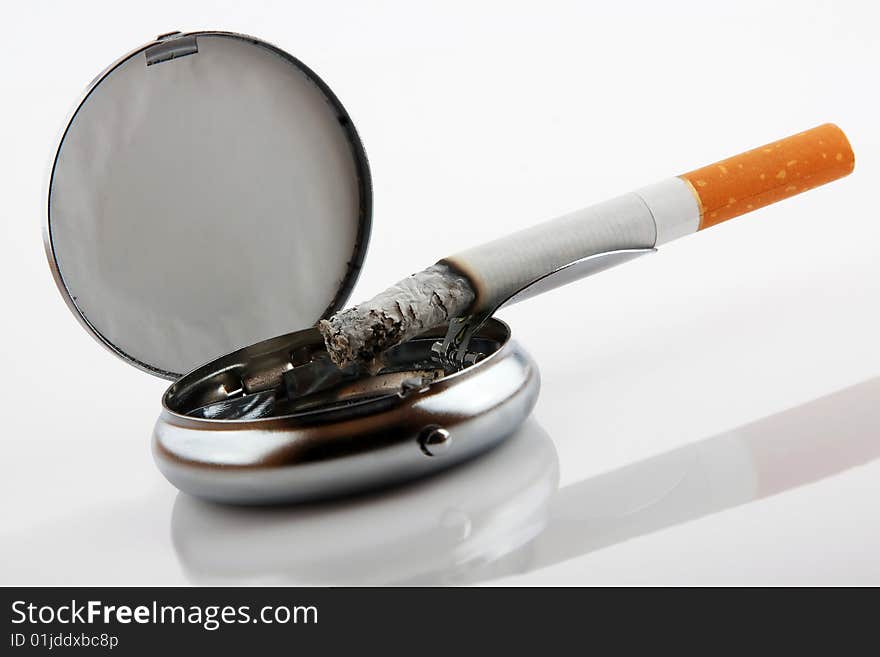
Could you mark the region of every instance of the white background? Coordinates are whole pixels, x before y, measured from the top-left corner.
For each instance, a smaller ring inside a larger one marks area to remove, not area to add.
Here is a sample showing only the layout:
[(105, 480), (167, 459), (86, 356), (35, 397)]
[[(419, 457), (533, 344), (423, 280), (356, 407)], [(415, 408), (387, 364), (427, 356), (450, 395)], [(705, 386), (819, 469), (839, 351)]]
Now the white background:
[[(484, 581), (523, 584), (662, 583), (880, 583), (880, 272), (877, 186), (880, 169), (879, 13), (874, 2), (617, 2), (607, 3), (154, 2), (5, 2), (0, 46), (2, 226), (0, 350), (3, 476), (0, 480), (0, 584), (169, 584), (220, 580), (238, 582)], [(132, 368), (97, 346), (70, 314), (52, 282), (39, 236), (46, 172), (63, 119), (89, 80), (117, 57), (158, 34), (173, 30), (222, 29), (254, 34), (293, 53), (320, 74), (348, 108), (370, 156), (375, 190), (374, 228), (367, 263), (352, 300), (364, 298), (449, 252), (831, 120), (846, 130), (857, 156), (854, 176), (662, 248), (659, 253), (502, 312), (541, 367), (544, 388), (533, 419), (511, 449), (445, 478), (353, 504), (246, 514), (200, 506), (177, 495), (152, 464), (148, 441), (165, 383)], [(508, 466), (539, 489), (533, 533), (516, 531), (523, 504), (503, 505), (517, 477), (500, 475)], [(407, 572), (380, 556), (390, 534), (399, 535)], [(716, 455), (669, 465), (663, 456), (684, 445)], [(449, 541), (433, 553), (419, 537), (440, 531)], [(574, 343), (556, 338), (560, 320), (576, 327)], [(634, 463), (647, 463), (645, 477), (612, 474)], [(545, 524), (536, 544), (507, 554)]]

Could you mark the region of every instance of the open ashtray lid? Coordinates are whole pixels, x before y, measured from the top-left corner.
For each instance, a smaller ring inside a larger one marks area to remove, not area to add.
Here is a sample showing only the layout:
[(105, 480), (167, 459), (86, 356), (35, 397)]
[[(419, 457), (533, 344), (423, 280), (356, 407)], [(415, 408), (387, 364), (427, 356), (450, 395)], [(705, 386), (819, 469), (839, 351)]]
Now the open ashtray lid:
[(369, 169), (361, 142), (344, 108), (322, 80), (294, 57), (256, 38), (221, 31), (167, 34), (119, 59), (93, 81), (65, 127), (50, 173), (45, 231), (47, 253), (59, 289), (83, 325), (103, 344), (131, 364), (159, 376), (173, 379), (209, 360), (255, 342), (311, 325), (340, 308), (347, 300), (363, 262), (370, 232), (371, 194)]

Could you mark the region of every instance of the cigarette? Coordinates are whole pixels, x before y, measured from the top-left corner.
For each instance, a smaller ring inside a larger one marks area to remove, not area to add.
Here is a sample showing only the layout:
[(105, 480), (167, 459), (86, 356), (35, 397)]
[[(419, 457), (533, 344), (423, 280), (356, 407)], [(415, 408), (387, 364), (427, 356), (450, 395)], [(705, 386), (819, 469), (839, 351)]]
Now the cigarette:
[(449, 256), (434, 265), (403, 280), (372, 299), (321, 321), (318, 326), (332, 361), (341, 367), (357, 362), (378, 369), (384, 351), (455, 318), (490, 312), (535, 282), (581, 259), (616, 250), (649, 249), (710, 227), (848, 175), (854, 169), (854, 154), (844, 133), (834, 124), (825, 124), (698, 169)]

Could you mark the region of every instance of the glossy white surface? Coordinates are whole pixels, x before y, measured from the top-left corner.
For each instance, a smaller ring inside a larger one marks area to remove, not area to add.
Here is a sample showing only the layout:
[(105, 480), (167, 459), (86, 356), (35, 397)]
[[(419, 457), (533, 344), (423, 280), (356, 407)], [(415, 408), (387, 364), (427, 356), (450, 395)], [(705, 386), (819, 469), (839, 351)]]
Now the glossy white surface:
[[(651, 3), (604, 5), (545, 3), (539, 10), (509, 6), (350, 5), (346, 12), (332, 6), (255, 3), (239, 7), (158, 2), (89, 12), (70, 4), (19, 4), (5, 10), (16, 27), (1, 43), (0, 72), (7, 99), (0, 131), (0, 179), (4, 180), (0, 273), (4, 296), (0, 391), (8, 409), (0, 438), (6, 467), (0, 482), (0, 583), (173, 584), (192, 582), (465, 582), (527, 584), (690, 583), (880, 583), (880, 402), (880, 259), (875, 187), (880, 174), (880, 104), (873, 80), (880, 50), (871, 3)], [(543, 389), (532, 423), (504, 450), (440, 479), (347, 504), (251, 514), (209, 507), (178, 497), (151, 463), (148, 440), (165, 384), (106, 354), (77, 324), (57, 294), (43, 256), (39, 229), (45, 169), (64, 115), (86, 79), (118, 54), (163, 31), (207, 27), (252, 32), (291, 51), (324, 77), (351, 113), (371, 158), (377, 200), (373, 237), (357, 300), (448, 253), (831, 119), (848, 132), (858, 159), (854, 176), (663, 248), (661, 252), (504, 310), (501, 314), (542, 367)], [(556, 317), (577, 328), (572, 342), (558, 339)], [(380, 557), (388, 544), (408, 557), (394, 561)], [(340, 538), (351, 543), (351, 559), (340, 558)], [(205, 537), (219, 540), (206, 553)]]

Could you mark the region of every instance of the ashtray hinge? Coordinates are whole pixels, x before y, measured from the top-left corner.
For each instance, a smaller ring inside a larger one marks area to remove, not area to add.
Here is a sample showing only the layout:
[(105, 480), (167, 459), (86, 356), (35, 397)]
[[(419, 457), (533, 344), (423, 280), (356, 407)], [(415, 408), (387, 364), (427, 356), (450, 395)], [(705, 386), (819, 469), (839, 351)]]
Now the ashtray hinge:
[(198, 53), (198, 45), (195, 35), (188, 35), (177, 32), (165, 34), (157, 37), (158, 43), (147, 48), (145, 52), (146, 64), (148, 66)]

